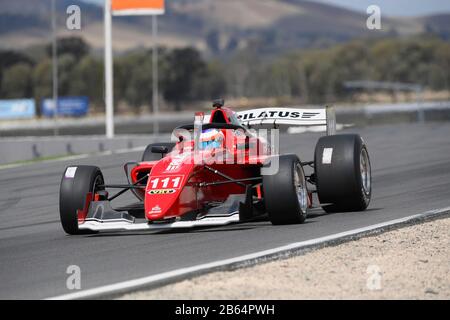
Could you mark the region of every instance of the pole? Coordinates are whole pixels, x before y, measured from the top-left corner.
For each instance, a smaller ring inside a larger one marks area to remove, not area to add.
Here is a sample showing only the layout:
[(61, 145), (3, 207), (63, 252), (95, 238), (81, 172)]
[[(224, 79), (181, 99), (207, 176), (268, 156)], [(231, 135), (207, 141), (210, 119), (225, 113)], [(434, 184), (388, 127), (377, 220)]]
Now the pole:
[(153, 106), (154, 128), (154, 133), (155, 135), (159, 134), (159, 124), (158, 115), (159, 111), (158, 98), (158, 48), (157, 39), (158, 41), (157, 34), (157, 15), (152, 15), (152, 38), (153, 42), (152, 57), (152, 87), (153, 91), (152, 93), (153, 103), (152, 101)]
[(111, 9), (111, 0), (105, 0), (104, 14), (105, 50), (104, 54), (105, 72), (105, 116), (106, 136), (109, 140), (114, 137), (114, 120), (113, 97), (113, 76), (112, 53), (112, 33), (111, 26), (112, 22)]
[(54, 128), (53, 132), (56, 137), (59, 134), (58, 121), (58, 70), (57, 47), (56, 23), (56, 5), (55, 0), (52, 0), (52, 19), (51, 17), (52, 23), (52, 91), (54, 111)]
[(422, 101), (423, 103), (423, 88), (420, 86), (418, 86), (415, 93), (416, 93), (417, 114), (417, 122), (421, 124), (423, 124), (425, 121), (425, 110), (424, 112)]

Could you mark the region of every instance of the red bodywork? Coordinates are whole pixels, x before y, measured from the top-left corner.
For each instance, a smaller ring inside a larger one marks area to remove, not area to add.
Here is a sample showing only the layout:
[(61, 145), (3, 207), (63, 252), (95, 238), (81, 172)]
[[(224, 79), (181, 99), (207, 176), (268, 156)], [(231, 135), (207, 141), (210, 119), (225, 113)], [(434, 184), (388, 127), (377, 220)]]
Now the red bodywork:
[[(148, 221), (159, 221), (179, 217), (187, 213), (204, 209), (208, 203), (225, 201), (232, 194), (244, 194), (246, 190), (245, 186), (233, 183), (209, 186), (200, 186), (204, 183), (226, 181), (226, 179), (205, 168), (205, 162), (194, 162), (194, 141), (183, 141), (177, 143), (174, 150), (158, 161), (141, 162), (131, 170), (131, 182), (134, 183), (145, 175), (149, 174), (145, 190), (136, 190), (144, 202), (145, 216)], [(235, 179), (251, 178), (260, 176), (260, 168), (267, 158), (266, 143), (257, 138), (256, 143), (245, 143), (241, 134), (233, 130), (222, 130), (226, 138), (226, 144), (221, 148), (210, 150), (199, 150), (200, 155), (209, 167), (218, 170), (219, 172)], [(209, 122), (219, 123), (233, 123), (234, 114), (231, 109), (224, 107), (213, 110)], [(230, 164), (226, 163), (209, 163), (207, 160), (221, 153), (226, 153), (234, 160), (240, 159), (239, 163)], [(257, 191), (261, 197), (261, 188), (257, 188)]]

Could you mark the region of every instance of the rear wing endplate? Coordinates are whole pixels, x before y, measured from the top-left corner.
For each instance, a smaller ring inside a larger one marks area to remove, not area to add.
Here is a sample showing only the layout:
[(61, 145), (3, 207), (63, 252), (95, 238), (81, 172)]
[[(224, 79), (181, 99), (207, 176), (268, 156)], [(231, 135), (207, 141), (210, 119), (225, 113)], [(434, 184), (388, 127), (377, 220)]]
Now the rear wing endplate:
[(283, 108), (263, 108), (237, 112), (237, 115), (242, 124), (249, 127), (256, 126), (265, 126), (270, 125), (274, 127), (279, 127), (279, 125), (308, 126), (326, 126), (327, 135), (334, 135), (336, 132), (336, 119), (334, 107), (328, 107), (317, 109)]

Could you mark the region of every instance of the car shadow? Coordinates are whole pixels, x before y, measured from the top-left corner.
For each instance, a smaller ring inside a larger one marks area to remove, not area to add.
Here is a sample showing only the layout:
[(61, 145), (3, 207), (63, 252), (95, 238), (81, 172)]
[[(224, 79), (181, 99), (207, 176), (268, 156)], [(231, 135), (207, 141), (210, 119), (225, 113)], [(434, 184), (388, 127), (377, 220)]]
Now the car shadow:
[(188, 229), (184, 231), (176, 230), (163, 230), (157, 233), (162, 234), (183, 233), (198, 233), (219, 232), (225, 232), (236, 231), (251, 230), (255, 228), (253, 227), (241, 226), (239, 227), (226, 227), (228, 228), (220, 227), (208, 227), (202, 228)]
[(331, 215), (345, 213), (362, 213), (360, 214), (369, 213), (375, 211), (383, 210), (385, 208), (370, 208), (363, 211), (348, 211), (332, 212), (328, 213), (323, 210), (324, 209), (318, 208), (314, 208), (316, 209), (312, 209), (308, 214), (308, 219)]
[[(251, 230), (262, 227), (272, 226), (270, 222), (266, 218), (262, 217), (263, 218), (256, 218), (252, 221), (226, 226), (210, 226), (191, 228), (183, 228), (160, 230), (153, 230), (134, 232), (128, 231), (103, 232), (94, 234), (84, 235), (84, 237), (91, 238), (134, 236), (140, 236), (149, 235), (153, 236), (162, 235), (179, 234), (188, 233), (193, 234), (197, 233), (220, 232), (225, 232)], [(385, 208), (371, 208), (358, 212), (353, 211), (343, 212), (345, 211), (339, 212), (327, 213), (321, 208), (310, 209), (307, 220), (302, 224), (305, 225), (315, 223), (313, 219), (336, 214), (345, 213), (369, 213), (382, 210)], [(285, 225), (280, 227), (292, 226), (294, 225)]]
[[(301, 226), (298, 224), (273, 226), (269, 221), (265, 220), (254, 220), (256, 221), (245, 222), (238, 224), (231, 225), (227, 226), (210, 226), (191, 228), (183, 228), (160, 230), (153, 230), (134, 232), (130, 231), (126, 231), (104, 232), (94, 234), (84, 235), (84, 237), (91, 238), (113, 237), (132, 236), (141, 236), (145, 235), (150, 236), (164, 235), (189, 233), (190, 234), (216, 232), (214, 233), (226, 232), (239, 231), (252, 230), (257, 228), (268, 227), (284, 227)], [(309, 224), (316, 222), (311, 220), (307, 220), (301, 225), (305, 225)]]
[(141, 236), (145, 235), (150, 236), (154, 236), (161, 235), (194, 233), (217, 232), (222, 232), (237, 231), (250, 230), (255, 228), (253, 227), (246, 227), (242, 226), (238, 227), (234, 227), (224, 228), (219, 226), (217, 227), (203, 227), (205, 228), (198, 227), (194, 229), (192, 228), (182, 228), (162, 230), (153, 230), (134, 232), (126, 231), (104, 232), (99, 233), (95, 234), (85, 235), (85, 237), (90, 238), (115, 237), (130, 236)]

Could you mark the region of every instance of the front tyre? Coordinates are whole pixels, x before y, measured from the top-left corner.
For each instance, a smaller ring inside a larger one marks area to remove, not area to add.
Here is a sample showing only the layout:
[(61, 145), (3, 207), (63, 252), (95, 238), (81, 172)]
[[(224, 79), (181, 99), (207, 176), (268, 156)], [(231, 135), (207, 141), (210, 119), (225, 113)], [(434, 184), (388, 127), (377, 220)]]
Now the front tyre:
[(370, 203), (372, 190), (371, 179), (371, 168), (368, 150), (363, 140), (359, 135), (353, 134), (346, 134), (344, 135), (326, 136), (320, 138), (316, 146), (315, 153), (315, 169), (317, 190), (320, 203), (324, 204), (323, 209), (328, 212), (364, 211)]
[(59, 206), (60, 212), (60, 218), (62, 226), (65, 232), (71, 235), (93, 233), (78, 229), (78, 210), (83, 210), (85, 206), (88, 195), (94, 196), (97, 191), (103, 190), (104, 180), (102, 173), (98, 167), (92, 166), (72, 166), (66, 168), (62, 177), (60, 188)]
[[(305, 175), (299, 159), (296, 155), (283, 155), (278, 157), (279, 163), (279, 169), (274, 175), (263, 175), (263, 189), (266, 209), (271, 223), (275, 225), (292, 224), (296, 224), (303, 223), (307, 217), (308, 199), (308, 194)], [(276, 161), (275, 158), (270, 161)]]

